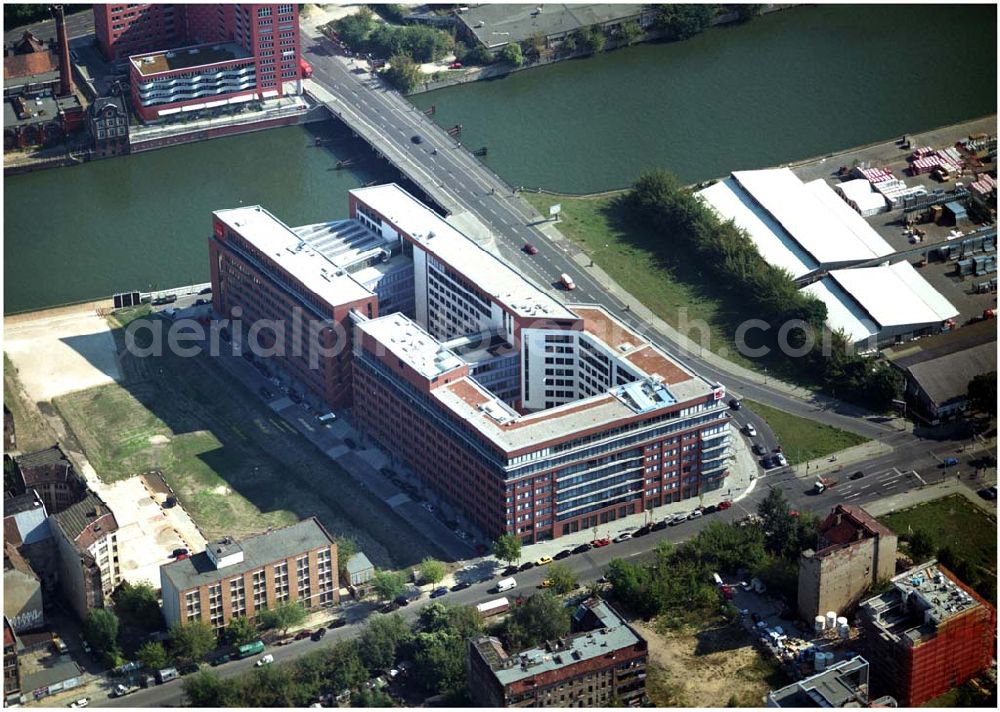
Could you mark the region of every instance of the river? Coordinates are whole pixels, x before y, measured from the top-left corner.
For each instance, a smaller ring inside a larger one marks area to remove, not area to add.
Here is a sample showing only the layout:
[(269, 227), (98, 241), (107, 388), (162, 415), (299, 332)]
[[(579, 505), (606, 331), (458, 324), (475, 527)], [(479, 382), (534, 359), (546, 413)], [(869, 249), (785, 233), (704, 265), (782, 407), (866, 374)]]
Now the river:
[[(996, 112), (996, 6), (828, 6), (776, 12), (741, 26), (713, 29), (686, 42), (644, 45), (414, 97), (417, 106), (436, 105), (440, 125), (464, 124), (463, 142), (471, 147), (489, 146), (487, 162), (511, 183), (569, 192), (591, 192), (625, 186), (645, 167), (666, 167), (688, 182), (807, 157)], [(266, 131), (8, 178), (4, 182), (4, 313), (109, 296), (113, 291), (173, 286), (208, 281), (207, 243), (211, 210), (259, 202), (292, 226), (346, 216), (348, 190), (370, 180), (391, 180), (392, 172), (331, 123)], [(357, 169), (335, 170), (338, 159), (359, 158)], [(315, 146), (315, 132), (330, 140), (322, 149)]]
[(643, 168), (664, 167), (688, 183), (721, 176), (732, 170), (770, 166), (996, 113), (996, 5), (826, 5), (796, 8), (756, 18), (747, 24), (716, 28), (683, 42), (648, 44), (516, 73), (500, 79), (453, 87), (415, 96), (412, 101), (421, 108), (436, 106), (435, 121), (446, 127), (463, 124), (462, 142), (469, 147), (490, 149), (485, 161), (510, 183), (572, 193), (596, 192), (627, 186)]

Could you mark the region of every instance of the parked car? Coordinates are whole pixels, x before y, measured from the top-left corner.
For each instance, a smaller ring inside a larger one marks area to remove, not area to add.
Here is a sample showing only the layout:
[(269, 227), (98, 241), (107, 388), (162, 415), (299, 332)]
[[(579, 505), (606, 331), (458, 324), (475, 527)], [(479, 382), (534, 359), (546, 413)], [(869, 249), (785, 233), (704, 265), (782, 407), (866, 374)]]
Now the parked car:
[(987, 500), (997, 500), (997, 486), (990, 486), (992, 487), (983, 488), (978, 491), (978, 494), (983, 498)]
[(758, 443), (754, 443), (752, 447), (752, 452), (758, 456), (762, 456), (767, 454), (767, 449), (762, 445)]
[(189, 554), (189, 550), (186, 548), (175, 548), (171, 554), (171, 558), (175, 558), (179, 556)]
[(451, 69), (461, 69), (464, 65), (460, 62), (456, 61), (449, 64), (448, 68)]
[(724, 510), (728, 509), (732, 506), (732, 502), (728, 500), (726, 500), (719, 503), (718, 508), (720, 510)]
[(942, 460), (943, 467), (949, 467), (954, 466), (959, 464), (959, 460), (954, 457), (947, 457)]
[(857, 480), (863, 478), (866, 474), (862, 471), (857, 471), (851, 475), (849, 479), (852, 480)]
[(526, 253), (530, 255), (537, 255), (538, 251), (537, 247), (536, 247), (530, 243), (525, 243), (522, 249)]
[(348, 622), (342, 618), (337, 618), (332, 621), (327, 627), (329, 629), (334, 629), (345, 626)]
[(453, 592), (464, 590), (472, 586), (472, 583), (468, 581), (462, 581), (452, 586), (450, 590)]
[(305, 629), (300, 631), (294, 636), (294, 640), (297, 641), (305, 639), (311, 637), (313, 631), (310, 629)]
[(526, 571), (530, 569), (535, 567), (535, 563), (530, 561), (521, 565), (518, 570), (520, 572)]
[(631, 539), (634, 534), (630, 531), (625, 531), (620, 533), (617, 537), (615, 537), (613, 541), (616, 543), (620, 543)]
[(202, 295), (211, 294), (213, 289), (209, 286), (210, 287), (206, 287), (199, 291), (199, 294)]
[(260, 667), (264, 665), (269, 664), (274, 662), (274, 658), (272, 654), (266, 654), (256, 661), (255, 666)]
[(744, 430), (747, 435), (751, 437), (756, 437), (758, 434), (755, 427), (752, 423), (747, 423)]
[(778, 467), (784, 467), (788, 465), (787, 460), (781, 451), (773, 455)]
[(197, 672), (200, 668), (200, 664), (196, 662), (190, 662), (179, 667), (178, 670), (179, 674), (183, 676)]
[(694, 519), (699, 518), (703, 516), (703, 510), (699, 509), (696, 509), (689, 514), (687, 518), (690, 519)]
[(68, 706), (72, 708), (76, 708), (87, 707), (89, 704), (89, 698), (83, 697), (85, 698), (80, 698), (70, 703)]
[(394, 603), (401, 607), (405, 606), (409, 604), (409, 598), (405, 595), (401, 595), (394, 598)]
[(651, 529), (653, 531), (659, 531), (669, 526), (669, 519), (664, 519), (654, 524)]
[(326, 635), (327, 629), (325, 628), (319, 628), (310, 636), (312, 641), (320, 641)]
[(588, 551), (592, 548), (592, 544), (588, 543), (584, 543), (576, 547), (571, 551), (573, 555), (584, 553)]
[(561, 560), (567, 558), (572, 554), (572, 550), (562, 550), (556, 554), (553, 558), (556, 560)]
[(774, 457), (770, 456), (766, 456), (761, 459), (760, 463), (765, 470), (773, 469), (778, 466), (777, 461)]
[(503, 571), (501, 575), (505, 577), (509, 577), (518, 572), (519, 568), (518, 566), (511, 565), (506, 567)]
[(536, 566), (543, 566), (552, 563), (553, 558), (549, 556), (542, 556), (534, 562)]
[(688, 520), (688, 513), (678, 513), (670, 520), (669, 525), (672, 526), (679, 524), (684, 521)]
[(231, 658), (230, 654), (224, 654), (214, 658), (210, 661), (210, 665), (217, 666), (230, 662)]
[(642, 526), (635, 530), (632, 534), (633, 538), (644, 536), (652, 531), (652, 525), (647, 524)]
[(729, 407), (733, 410), (739, 410), (743, 407), (739, 399), (731, 398), (728, 403)]
[(592, 542), (593, 548), (599, 548), (607, 546), (611, 543), (610, 538), (606, 537), (600, 539), (596, 539)]
[(436, 598), (444, 596), (448, 593), (448, 588), (443, 586), (437, 588), (430, 594), (430, 598)]
[(719, 510), (717, 505), (709, 505), (704, 508), (703, 513), (705, 515), (709, 514), (714, 513)]

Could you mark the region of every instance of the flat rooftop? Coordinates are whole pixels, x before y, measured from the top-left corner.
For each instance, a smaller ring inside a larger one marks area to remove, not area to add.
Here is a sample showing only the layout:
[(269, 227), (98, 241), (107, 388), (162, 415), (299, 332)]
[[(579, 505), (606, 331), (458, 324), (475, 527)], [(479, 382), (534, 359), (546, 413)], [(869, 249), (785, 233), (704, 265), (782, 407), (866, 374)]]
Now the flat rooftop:
[(818, 708), (824, 707), (837, 708), (848, 706), (860, 706), (867, 701), (868, 662), (862, 656), (856, 656), (850, 659), (839, 662), (824, 671), (775, 691), (768, 693), (769, 701), (781, 707)]
[(363, 263), (374, 260), (388, 259), (393, 243), (369, 229), (357, 220), (348, 219), (307, 225), (293, 228), (293, 232), (333, 263), (349, 272), (353, 272), (361, 268)]
[[(883, 630), (896, 637), (915, 643), (936, 634), (937, 626), (957, 615), (963, 614), (983, 605), (976, 597), (967, 592), (951, 574), (938, 566), (936, 560), (913, 568), (893, 578), (893, 587), (887, 592), (862, 602), (861, 606), (877, 623)], [(907, 604), (902, 605), (905, 597)]]
[(157, 52), (133, 55), (128, 59), (139, 71), (143, 77), (163, 72), (200, 67), (241, 59), (248, 59), (253, 56), (236, 43), (225, 43), (221, 44), (207, 44)]
[(396, 313), (359, 323), (357, 328), (363, 332), (368, 334), (397, 358), (425, 378), (432, 380), (465, 364), (462, 360), (428, 333), (418, 324), (401, 313)]
[(529, 318), (576, 319), (575, 315), (566, 307), (527, 280), (502, 260), (481, 247), (395, 183), (351, 190), (351, 194), (370, 206), (413, 238), (421, 249), (435, 256), (461, 273), (483, 291), (518, 316)]
[(958, 315), (958, 310), (938, 292), (905, 260), (892, 265), (829, 271), (829, 276), (804, 288), (805, 292), (812, 294), (825, 303), (828, 311), (827, 322), (832, 330), (842, 329), (856, 342), (875, 335), (883, 328), (941, 323)]
[(238, 208), (215, 211), (214, 215), (272, 260), (309, 290), (331, 305), (339, 305), (367, 298), (372, 294), (320, 251), (312, 246), (293, 230), (261, 206), (248, 206)]
[(229, 546), (220, 556), (228, 555), (242, 549), (244, 556), (243, 562), (217, 569), (207, 552), (202, 552), (183, 560), (172, 562), (161, 567), (161, 579), (169, 580), (179, 592), (258, 569), (264, 566), (329, 544), (333, 541), (324, 529), (313, 517), (289, 526), (246, 538)]

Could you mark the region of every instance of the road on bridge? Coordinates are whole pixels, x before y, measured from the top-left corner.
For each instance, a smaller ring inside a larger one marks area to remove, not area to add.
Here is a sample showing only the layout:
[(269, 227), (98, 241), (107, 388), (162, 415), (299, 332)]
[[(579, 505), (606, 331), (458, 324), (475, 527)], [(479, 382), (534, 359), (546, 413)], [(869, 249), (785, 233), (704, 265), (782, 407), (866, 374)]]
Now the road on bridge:
[[(912, 439), (912, 435), (895, 430), (891, 425), (858, 417), (863, 411), (829, 399), (792, 397), (783, 391), (721, 369), (669, 341), (623, 306), (604, 284), (574, 260), (567, 240), (554, 245), (539, 228), (542, 218), (499, 177), (479, 161), (472, 154), (380, 78), (360, 69), (357, 62), (340, 54), (333, 42), (324, 37), (312, 37), (302, 32), (302, 53), (314, 68), (312, 80), (335, 98), (332, 103), (347, 125), (380, 138), (377, 148), (431, 195), (438, 194), (443, 207), (452, 212), (468, 211), (492, 230), (503, 258), (542, 288), (555, 289), (561, 272), (572, 274), (577, 286), (571, 301), (601, 304), (673, 356), (690, 364), (701, 376), (725, 384), (730, 391), (789, 412), (892, 444)], [(529, 242), (538, 248), (538, 254), (530, 257), (520, 249)], [(744, 416), (758, 424), (763, 422), (753, 416)], [(422, 140), (417, 144), (411, 139), (418, 134)]]

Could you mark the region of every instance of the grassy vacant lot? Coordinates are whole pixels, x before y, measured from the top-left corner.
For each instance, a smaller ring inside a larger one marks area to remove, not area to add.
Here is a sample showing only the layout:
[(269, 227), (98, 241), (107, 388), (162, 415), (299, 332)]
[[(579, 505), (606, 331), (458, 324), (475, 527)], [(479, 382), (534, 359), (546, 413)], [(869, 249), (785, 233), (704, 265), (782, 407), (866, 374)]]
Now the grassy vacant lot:
[[(892, 529), (904, 540), (920, 530), (931, 538), (935, 551), (947, 546), (962, 561), (968, 565), (974, 575), (978, 575), (983, 585), (974, 587), (979, 591), (988, 590), (994, 592), (991, 600), (995, 600), (997, 565), (997, 519), (971, 503), (962, 495), (952, 495), (889, 514), (878, 519)], [(973, 581), (965, 581), (973, 586)]]
[[(238, 537), (316, 515), (333, 534), (353, 536), (362, 550), (379, 565), (408, 565), (431, 553), (422, 546), (423, 539), (385, 505), (355, 484), (354, 480), (206, 356), (184, 358), (171, 354), (141, 359), (125, 354), (122, 359), (123, 383), (103, 386), (57, 398), (54, 403), (102, 479), (112, 482), (152, 468), (161, 470), (188, 512), (209, 539), (226, 534)], [(118, 328), (115, 337), (121, 343), (122, 333)]]
[[(664, 246), (662, 237), (640, 226), (628, 222), (619, 208), (620, 195), (574, 198), (525, 192), (521, 194), (543, 215), (547, 215), (549, 206), (559, 202), (562, 207), (560, 232), (573, 241), (620, 285), (643, 302), (650, 310), (673, 327), (683, 329), (684, 324), (692, 325), (686, 334), (711, 350), (743, 366), (754, 367), (736, 351), (728, 324), (743, 317), (738, 314), (739, 305), (725, 304), (718, 293), (699, 273), (697, 266), (680, 258), (667, 263), (661, 255), (670, 251)], [(705, 337), (693, 323), (702, 322), (708, 325), (708, 343), (704, 342)]]
[(767, 421), (782, 445), (790, 465), (821, 457), (866, 442), (867, 438), (828, 425), (822, 424), (749, 400), (743, 400), (744, 404)]

